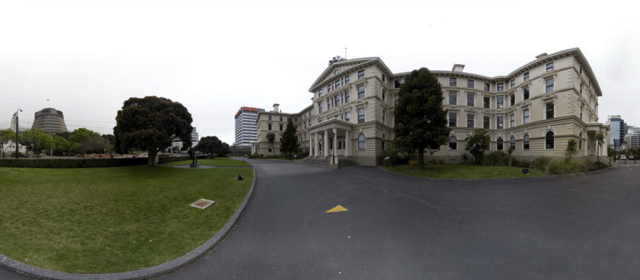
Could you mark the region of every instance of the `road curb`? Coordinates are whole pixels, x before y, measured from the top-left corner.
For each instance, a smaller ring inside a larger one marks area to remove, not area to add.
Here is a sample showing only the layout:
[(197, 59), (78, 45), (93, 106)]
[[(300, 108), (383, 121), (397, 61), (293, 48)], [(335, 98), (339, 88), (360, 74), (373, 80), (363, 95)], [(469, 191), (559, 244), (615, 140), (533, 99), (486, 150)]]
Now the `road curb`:
[(252, 167), (254, 172), (254, 176), (251, 188), (236, 212), (230, 219), (223, 228), (201, 246), (176, 259), (163, 264), (139, 270), (126, 272), (99, 274), (86, 274), (68, 273), (46, 270), (25, 264), (0, 254), (0, 267), (5, 268), (16, 273), (39, 279), (67, 280), (85, 280), (89, 279), (102, 280), (132, 280), (153, 278), (168, 274), (183, 268), (197, 260), (213, 249), (221, 243), (235, 225), (247, 206), (248, 202), (252, 196), (257, 178), (255, 167)]

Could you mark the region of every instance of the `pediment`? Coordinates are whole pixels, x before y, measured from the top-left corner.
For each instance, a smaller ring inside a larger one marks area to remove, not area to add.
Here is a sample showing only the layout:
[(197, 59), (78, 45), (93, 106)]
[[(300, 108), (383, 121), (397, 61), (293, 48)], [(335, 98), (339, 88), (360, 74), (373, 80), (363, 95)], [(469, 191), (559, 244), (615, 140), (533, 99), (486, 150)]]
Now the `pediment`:
[(317, 90), (328, 82), (333, 82), (335, 77), (343, 77), (345, 73), (351, 73), (355, 67), (359, 69), (376, 62), (378, 62), (384, 67), (387, 73), (392, 74), (380, 59), (376, 57), (370, 57), (368, 58), (344, 59), (331, 63), (321, 74), (312, 85), (308, 91), (313, 92)]

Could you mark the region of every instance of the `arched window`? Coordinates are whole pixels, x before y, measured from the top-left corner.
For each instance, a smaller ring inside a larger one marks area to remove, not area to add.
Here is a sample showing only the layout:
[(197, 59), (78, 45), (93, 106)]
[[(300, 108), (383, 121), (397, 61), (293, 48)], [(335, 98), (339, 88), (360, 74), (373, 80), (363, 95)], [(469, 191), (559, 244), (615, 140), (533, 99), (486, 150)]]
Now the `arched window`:
[(381, 147), (383, 151), (386, 150), (386, 145), (385, 134), (382, 135), (381, 143)]
[(457, 138), (455, 136), (451, 136), (449, 139), (449, 149), (452, 150), (457, 150)]
[(514, 149), (516, 149), (515, 138), (513, 135), (510, 140), (510, 149), (516, 150)]
[(529, 145), (530, 141), (530, 137), (528, 134), (523, 137), (523, 149), (525, 150), (529, 150), (530, 144)]
[(578, 139), (579, 146), (579, 150), (582, 150), (582, 132), (580, 132), (579, 135), (579, 141)]
[(497, 140), (497, 150), (502, 151), (503, 149), (503, 143), (504, 145), (502, 137), (499, 137)]
[(365, 150), (366, 143), (365, 140), (365, 136), (362, 134), (361, 133), (358, 137), (358, 150)]
[(548, 131), (546, 134), (545, 139), (545, 145), (546, 149), (554, 149), (554, 134), (552, 131)]

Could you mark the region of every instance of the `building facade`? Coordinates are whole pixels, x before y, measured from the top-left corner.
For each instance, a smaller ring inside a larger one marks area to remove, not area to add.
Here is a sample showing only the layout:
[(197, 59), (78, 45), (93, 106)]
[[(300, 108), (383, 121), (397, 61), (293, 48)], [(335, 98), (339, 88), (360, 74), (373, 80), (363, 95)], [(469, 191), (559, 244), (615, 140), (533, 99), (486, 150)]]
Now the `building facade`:
[(257, 137), (257, 131), (256, 120), (259, 112), (264, 112), (265, 110), (260, 108), (248, 107), (242, 106), (238, 111), (235, 116), (235, 141), (234, 145), (239, 146), (251, 146), (251, 142), (256, 141)]
[[(491, 151), (506, 151), (513, 147), (513, 155), (520, 159), (531, 160), (538, 157), (563, 157), (568, 140), (573, 139), (579, 143), (579, 156), (586, 157), (606, 156), (606, 145), (597, 150), (595, 136), (599, 131), (608, 136), (609, 127), (598, 122), (598, 98), (603, 95), (591, 68), (581, 51), (577, 48), (562, 51), (549, 55), (545, 53), (538, 56), (532, 61), (504, 76), (490, 77), (464, 72), (464, 65), (455, 64), (451, 71), (431, 71), (441, 84), (444, 98), (442, 109), (446, 110), (451, 131), (448, 144), (440, 147), (433, 157), (444, 158), (453, 163), (458, 162), (465, 153), (465, 139), (480, 128), (488, 130), (491, 137)], [(364, 165), (380, 165), (393, 138), (394, 110), (401, 85), (410, 72), (393, 73), (380, 58), (342, 59), (338, 57), (333, 59), (309, 89), (313, 96), (311, 106), (296, 114), (286, 114), (296, 118), (301, 142), (306, 142), (311, 157), (329, 157), (333, 155), (350, 159)], [(256, 122), (268, 124), (267, 114), (260, 114)], [(257, 145), (264, 143), (263, 133), (259, 133)]]
[(621, 117), (620, 115), (615, 115), (611, 116), (608, 116), (608, 119), (607, 123), (610, 127), (609, 142), (609, 146), (613, 147), (617, 152), (621, 151), (623, 146), (626, 133), (628, 129), (627, 125)]
[(40, 111), (36, 112), (32, 129), (38, 129), (46, 131), (48, 133), (55, 133), (68, 132), (64, 119), (63, 112), (52, 108), (45, 108)]

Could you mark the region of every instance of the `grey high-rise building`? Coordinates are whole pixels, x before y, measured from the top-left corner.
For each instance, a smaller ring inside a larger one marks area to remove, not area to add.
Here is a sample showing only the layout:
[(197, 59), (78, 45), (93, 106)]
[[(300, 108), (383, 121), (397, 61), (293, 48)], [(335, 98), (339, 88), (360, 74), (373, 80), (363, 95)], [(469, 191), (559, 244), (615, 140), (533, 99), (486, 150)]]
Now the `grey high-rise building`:
[(622, 150), (622, 146), (627, 130), (626, 124), (620, 115), (613, 115), (608, 117), (608, 123), (610, 126), (610, 132), (609, 134), (610, 138), (609, 145), (613, 147), (618, 151)]
[(45, 108), (40, 111), (36, 112), (34, 122), (31, 129), (39, 129), (44, 130), (48, 133), (59, 133), (68, 131), (64, 120), (64, 116), (62, 111), (57, 110), (53, 108)]

